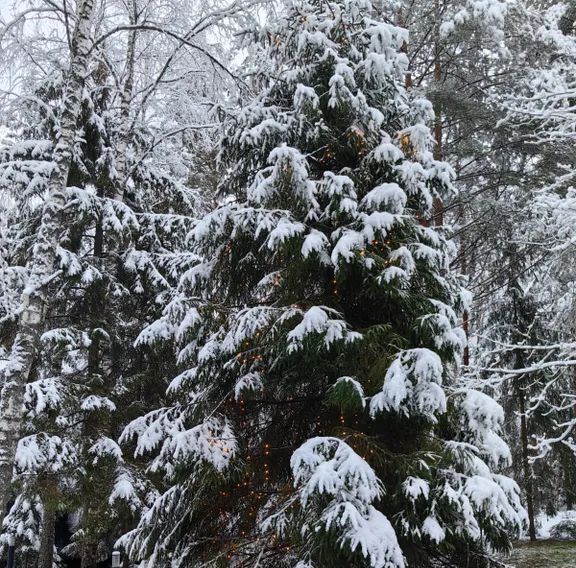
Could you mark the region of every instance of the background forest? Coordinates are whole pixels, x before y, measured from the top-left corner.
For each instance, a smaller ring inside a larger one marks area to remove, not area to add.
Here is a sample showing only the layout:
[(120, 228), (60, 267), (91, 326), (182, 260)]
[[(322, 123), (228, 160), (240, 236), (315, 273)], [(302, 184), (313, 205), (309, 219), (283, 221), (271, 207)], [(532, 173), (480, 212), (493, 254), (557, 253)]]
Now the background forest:
[(109, 566), (113, 550), (121, 551), (123, 568), (248, 567), (476, 568), (501, 565), (495, 558), (522, 535), (535, 541), (543, 518), (576, 509), (576, 188), (576, 1), (533, 0), (17, 0), (0, 0), (0, 493), (2, 562), (24, 568)]

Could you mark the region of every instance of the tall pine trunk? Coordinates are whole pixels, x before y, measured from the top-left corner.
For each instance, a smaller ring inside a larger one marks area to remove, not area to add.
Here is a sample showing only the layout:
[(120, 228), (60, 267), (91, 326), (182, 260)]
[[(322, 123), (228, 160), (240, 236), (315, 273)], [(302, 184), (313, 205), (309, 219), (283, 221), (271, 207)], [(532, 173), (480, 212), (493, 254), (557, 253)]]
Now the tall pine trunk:
[[(441, 12), (439, 0), (434, 0), (435, 23), (434, 28), (434, 81), (436, 90), (439, 91), (441, 87), (442, 77), (441, 50), (441, 41), (440, 28)], [(435, 160), (441, 161), (444, 159), (442, 117), (442, 110), (438, 92), (437, 91), (433, 104), (435, 117), (434, 120), (434, 135), (435, 141), (433, 155)], [(436, 196), (433, 203), (433, 225), (438, 226), (443, 226), (444, 222), (444, 205), (441, 199)]]
[(94, 568), (97, 564), (97, 553), (98, 549), (97, 542), (93, 541), (89, 541), (84, 543), (82, 548), (80, 564), (81, 568)]
[(528, 532), (530, 541), (536, 541), (535, 515), (534, 506), (534, 489), (532, 471), (529, 461), (529, 447), (528, 426), (527, 422), (525, 393), (521, 385), (518, 383), (516, 388), (520, 414), (520, 431), (523, 475), (524, 479), (524, 487), (526, 498), (526, 507), (528, 518)]
[(55, 535), (56, 517), (56, 513), (53, 506), (45, 507), (42, 524), (42, 529), (40, 541), (40, 547), (38, 561), (38, 568), (53, 568)]
[(90, 50), (90, 31), (94, 0), (79, 0), (71, 48), (71, 61), (65, 84), (60, 129), (53, 153), (54, 170), (50, 178), (39, 230), (28, 265), (30, 277), (21, 299), (21, 310), (15, 339), (11, 350), (10, 361), (4, 372), (4, 382), (0, 397), (0, 505), (3, 515), (11, 494), (10, 487), (17, 444), (21, 433), (24, 420), (23, 405), (25, 386), (30, 378), (38, 350), (39, 339), (44, 327), (48, 298), (47, 287), (56, 270), (56, 253), (62, 231), (62, 210), (66, 202), (65, 191), (72, 160), (72, 152), (77, 122), (81, 109), (82, 93), (87, 72)]

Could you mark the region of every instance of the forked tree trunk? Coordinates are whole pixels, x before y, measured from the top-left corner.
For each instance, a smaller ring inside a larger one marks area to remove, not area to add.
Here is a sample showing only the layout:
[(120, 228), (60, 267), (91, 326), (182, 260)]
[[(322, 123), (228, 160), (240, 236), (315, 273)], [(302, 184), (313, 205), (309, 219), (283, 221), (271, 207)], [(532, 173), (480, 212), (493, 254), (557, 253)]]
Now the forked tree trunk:
[(60, 131), (53, 152), (54, 170), (50, 178), (40, 226), (28, 265), (30, 277), (21, 299), (22, 308), (8, 366), (4, 370), (4, 382), (0, 396), (0, 504), (2, 517), (11, 493), (10, 488), (16, 449), (24, 421), (23, 404), (25, 386), (29, 379), (37, 355), (39, 339), (44, 327), (47, 303), (47, 286), (56, 269), (56, 252), (62, 231), (62, 209), (66, 203), (65, 191), (72, 159), (72, 152), (77, 122), (81, 108), (82, 93), (88, 69), (91, 21), (95, 0), (79, 0), (71, 48), (71, 61), (64, 88)]

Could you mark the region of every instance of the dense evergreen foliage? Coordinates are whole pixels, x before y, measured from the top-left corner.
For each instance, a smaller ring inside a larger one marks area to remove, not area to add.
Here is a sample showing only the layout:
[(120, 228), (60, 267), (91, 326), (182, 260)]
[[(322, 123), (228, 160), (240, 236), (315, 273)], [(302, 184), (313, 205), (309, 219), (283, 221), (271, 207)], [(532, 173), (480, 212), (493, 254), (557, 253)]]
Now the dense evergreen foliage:
[(162, 568), (225, 566), (423, 568), (489, 567), (522, 531), (537, 538), (539, 514), (574, 508), (574, 313), (573, 66), (576, 8), (533, 0), (281, 0), (277, 2), (180, 0), (27, 1), (1, 24), (0, 243), (0, 501), (4, 511), (0, 553), (10, 566), (46, 568), (108, 564), (113, 550), (121, 551), (123, 567)]
[[(495, 432), (502, 411), (483, 394), (454, 387), (454, 369), (465, 341), (457, 316), (463, 294), (449, 268), (450, 249), (442, 227), (430, 227), (433, 203), (451, 191), (452, 168), (433, 158), (427, 121), (432, 115), (428, 101), (409, 97), (401, 84), (407, 61), (400, 49), (407, 38), (403, 29), (375, 20), (367, 2), (294, 3), (283, 20), (263, 34), (266, 67), (258, 74), (260, 94), (256, 101), (225, 121), (221, 145), (222, 205), (198, 222), (190, 234), (191, 251), (204, 261), (188, 270), (180, 280), (180, 295), (166, 308), (164, 317), (145, 331), (140, 341), (152, 346), (173, 336), (183, 371), (172, 383), (173, 404), (133, 422), (123, 436), (137, 439), (136, 453), (156, 451), (152, 469), (164, 472), (169, 487), (128, 541), (137, 557), (153, 553), (153, 563), (164, 563), (165, 551), (176, 551), (188, 566), (207, 561), (249, 566), (254, 562), (323, 565), (363, 564), (377, 566), (429, 565), (433, 558), (457, 559), (464, 550), (479, 549), (481, 533), (496, 547), (507, 547), (506, 531), (522, 523), (515, 484), (488, 469), (508, 457), (508, 450)], [(209, 534), (218, 534), (227, 544), (212, 543)], [(181, 518), (176, 528), (161, 519)]]

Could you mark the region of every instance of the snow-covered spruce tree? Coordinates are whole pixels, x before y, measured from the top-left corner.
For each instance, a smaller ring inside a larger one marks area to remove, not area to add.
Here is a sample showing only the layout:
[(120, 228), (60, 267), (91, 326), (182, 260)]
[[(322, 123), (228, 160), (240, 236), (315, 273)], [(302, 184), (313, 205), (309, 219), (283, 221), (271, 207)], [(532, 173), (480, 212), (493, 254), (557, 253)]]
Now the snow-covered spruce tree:
[[(89, 502), (94, 492), (83, 489), (83, 501), (79, 504), (77, 497), (84, 477), (91, 478), (91, 462), (102, 456), (89, 455), (93, 440), (85, 425), (98, 413), (99, 433), (104, 434), (108, 429), (109, 416), (104, 416), (94, 408), (85, 408), (85, 401), (107, 389), (101, 382), (94, 380), (95, 369), (86, 367), (85, 350), (94, 350), (94, 344), (104, 329), (110, 330), (107, 314), (102, 305), (93, 301), (96, 289), (105, 289), (101, 259), (93, 251), (93, 231), (102, 203), (95, 198), (79, 199), (90, 170), (90, 156), (84, 154), (86, 148), (78, 144), (67, 181), (76, 187), (65, 189), (66, 209), (70, 213), (57, 250), (58, 266), (61, 272), (53, 278), (50, 288), (51, 299), (46, 308), (46, 318), (39, 343), (39, 353), (25, 390), (25, 420), (16, 454), (14, 488), (16, 496), (4, 525), (3, 544), (12, 539), (17, 547), (19, 562), (34, 561), (46, 537), (48, 555), (52, 552), (56, 516), (64, 515)], [(22, 128), (18, 137), (8, 139), (2, 148), (0, 164), (2, 190), (14, 196), (19, 216), (13, 215), (11, 225), (6, 234), (3, 255), (7, 275), (24, 273), (39, 222), (41, 198), (44, 194), (52, 164), (52, 143), (55, 124), (50, 124), (35, 108), (28, 111), (28, 117), (20, 115), (23, 126), (30, 117), (36, 126)], [(13, 339), (11, 320), (17, 319), (20, 302), (16, 300), (0, 322), (0, 340), (8, 345)], [(61, 85), (52, 83), (49, 89), (40, 89), (36, 95), (43, 98), (43, 108), (49, 108), (61, 101)], [(105, 506), (107, 495), (101, 488), (114, 482), (109, 467), (104, 467), (101, 458), (96, 469), (108, 483), (100, 485), (98, 498)], [(93, 153), (98, 153), (100, 137), (89, 126), (83, 130)], [(100, 218), (114, 227), (123, 227), (111, 207)], [(40, 566), (52, 566), (52, 559), (48, 559)], [(99, 324), (98, 330), (93, 330), (96, 317)]]
[[(520, 480), (525, 492), (528, 511), (553, 513), (562, 508), (572, 508), (574, 503), (574, 385), (574, 289), (572, 240), (574, 221), (571, 205), (571, 191), (564, 192), (557, 188), (538, 192), (521, 207), (513, 205), (515, 220), (505, 232), (507, 245), (501, 247), (503, 262), (494, 282), (490, 304), (480, 321), (481, 337), (474, 355), (479, 377), (484, 377), (485, 388), (494, 388), (507, 413), (505, 437), (510, 440), (514, 461), (514, 478)], [(536, 169), (538, 183), (553, 183), (553, 177), (545, 165)], [(517, 200), (525, 200), (528, 181), (518, 191)], [(545, 156), (549, 149), (538, 150), (539, 163), (546, 163)], [(555, 167), (559, 164), (560, 149), (555, 159)]]
[[(44, 317), (37, 327), (36, 352), (30, 354), (31, 369), (23, 392), (24, 408), (10, 442), (18, 442), (14, 468), (7, 464), (6, 476), (14, 474), (13, 483), (0, 487), (15, 497), (3, 527), (2, 545), (14, 539), (21, 564), (29, 560), (51, 568), (53, 529), (57, 516), (75, 516), (73, 541), (63, 552), (80, 558), (84, 568), (109, 555), (114, 538), (131, 527), (131, 520), (155, 495), (147, 480), (139, 479), (136, 465), (125, 462), (115, 440), (127, 422), (159, 404), (157, 399), (175, 373), (170, 360), (161, 349), (145, 354), (133, 342), (143, 327), (158, 318), (177, 274), (191, 256), (182, 253), (182, 245), (197, 205), (197, 193), (185, 185), (199, 133), (214, 131), (207, 111), (220, 80), (213, 68), (224, 69), (206, 43), (205, 31), (239, 12), (245, 3), (183, 2), (144, 3), (133, 0), (129, 2), (95, 2), (96, 21), (92, 21), (89, 56), (82, 78), (76, 120), (67, 122), (74, 142), (62, 191), (64, 204), (57, 218), (58, 231), (54, 233), (55, 272), (42, 290)], [(2, 107), (12, 120), (13, 135), (0, 150), (0, 194), (8, 193), (17, 203), (8, 227), (1, 226), (0, 282), (11, 286), (0, 291), (0, 341), (2, 358), (10, 351), (22, 306), (20, 294), (27, 279), (54, 160), (55, 147), (68, 107), (63, 99), (70, 84), (59, 62), (72, 58), (67, 41), (69, 17), (43, 35), (44, 27), (30, 26), (26, 18), (48, 12), (42, 0), (16, 16), (17, 25), (7, 25), (3, 39), (25, 62), (16, 73), (23, 91)], [(138, 23), (143, 28), (122, 33), (122, 11), (129, 10), (127, 24)], [(51, 53), (41, 65), (29, 65), (30, 52)], [(57, 58), (51, 49), (40, 49), (61, 33)], [(153, 17), (155, 41), (146, 36)], [(54, 21), (60, 21), (59, 7), (54, 5)]]
[[(457, 231), (459, 251), (452, 266), (468, 277), (467, 284), (474, 293), (474, 302), (465, 321), (471, 337), (472, 354), (463, 357), (464, 364), (474, 367), (494, 367), (493, 373), (478, 372), (478, 388), (489, 389), (496, 384), (495, 397), (503, 405), (507, 417), (503, 437), (510, 445), (514, 463), (511, 475), (529, 490), (524, 471), (533, 470), (535, 491), (532, 508), (526, 492), (526, 508), (554, 510), (554, 505), (570, 501), (573, 468), (567, 459), (571, 451), (565, 443), (547, 445), (547, 440), (557, 440), (570, 429), (563, 426), (561, 435), (552, 424), (566, 424), (567, 398), (561, 403), (560, 392), (571, 383), (563, 366), (549, 367), (554, 358), (562, 365), (559, 344), (572, 341), (569, 331), (563, 341), (559, 332), (571, 318), (566, 316), (565, 296), (552, 280), (552, 237), (557, 231), (541, 225), (548, 215), (534, 209), (534, 201), (543, 202), (542, 186), (563, 180), (569, 183), (571, 173), (570, 114), (568, 101), (572, 79), (573, 40), (558, 32), (560, 27), (572, 28), (575, 10), (566, 12), (572, 23), (561, 17), (566, 7), (521, 0), (515, 2), (462, 0), (416, 1), (400, 2), (399, 21), (410, 30), (410, 41), (406, 48), (411, 62), (406, 80), (431, 100), (435, 113), (436, 155), (444, 155), (457, 169), (457, 196), (446, 203), (446, 219), (460, 226)], [(541, 449), (529, 452), (532, 457), (547, 455), (532, 466), (521, 459), (528, 453), (523, 432), (539, 435)], [(528, 374), (513, 371), (521, 363), (534, 371)], [(563, 210), (555, 198), (550, 201), (550, 209)], [(561, 260), (562, 270), (567, 272), (574, 263)], [(523, 405), (530, 411), (527, 420), (520, 418)], [(547, 368), (538, 371), (538, 362), (545, 359)], [(560, 296), (563, 307), (552, 305)], [(518, 342), (516, 348), (509, 343), (513, 336)], [(564, 353), (562, 358), (571, 359), (571, 354)], [(563, 276), (566, 284), (574, 279)]]
[(143, 332), (138, 342), (152, 346), (173, 338), (182, 370), (167, 391), (174, 402), (135, 421), (124, 431), (124, 442), (134, 441), (136, 456), (154, 452), (149, 469), (165, 490), (134, 531), (120, 541), (134, 559), (148, 560), (147, 566), (366, 566), (377, 567), (485, 565), (483, 547), (507, 548), (507, 530), (520, 527), (523, 517), (516, 484), (491, 470), (510, 455), (497, 433), (503, 410), (488, 396), (449, 385), (465, 339), (456, 322), (463, 294), (448, 265), (451, 249), (443, 228), (430, 228), (433, 200), (451, 190), (452, 169), (431, 156), (430, 103), (408, 97), (402, 85), (407, 60), (400, 50), (407, 38), (405, 30), (375, 19), (369, 2), (362, 0), (289, 2), (285, 17), (261, 35), (260, 97), (226, 122), (221, 149), (223, 204), (197, 224), (190, 235), (191, 250), (204, 260), (181, 276), (179, 296), (167, 307), (162, 318)]
[[(65, 204), (56, 256), (59, 272), (51, 279), (38, 351), (24, 394), (25, 418), (17, 448), (13, 489), (16, 496), (3, 525), (2, 544), (15, 543), (20, 563), (38, 561), (40, 568), (51, 567), (56, 517), (76, 513), (74, 541), (65, 551), (69, 556), (79, 556), (87, 567), (108, 556), (114, 539), (126, 529), (153, 489), (136, 478), (114, 441), (128, 421), (144, 411), (166, 387), (161, 381), (169, 376), (161, 350), (143, 357), (132, 345), (141, 328), (158, 316), (160, 297), (170, 289), (171, 253), (180, 248), (196, 202), (195, 193), (152, 158), (130, 161), (129, 194), (120, 201), (114, 137), (118, 120), (113, 88), (102, 74), (102, 67), (94, 66), (94, 73), (87, 76), (76, 129), (77, 140), (64, 190)], [(33, 99), (40, 103), (19, 108), (14, 117), (19, 126), (18, 132), (4, 140), (0, 153), (0, 193), (10, 197), (10, 225), (2, 229), (0, 279), (14, 285), (1, 296), (0, 344), (10, 346), (21, 305), (19, 297), (42, 212), (41, 206), (53, 165), (53, 143), (60, 128), (58, 109), (62, 103), (63, 83), (57, 69), (36, 88)], [(148, 140), (153, 135), (139, 124), (130, 141), (138, 155), (149, 154)]]
[[(12, 261), (14, 253), (14, 226), (18, 218), (21, 222), (26, 216), (25, 208), (19, 207), (10, 194), (0, 191), (0, 326), (10, 325), (13, 327), (17, 319), (20, 297), (26, 281), (26, 270)], [(0, 364), (7, 360), (7, 354), (10, 346), (5, 341), (0, 341)], [(20, 243), (26, 242), (23, 238)]]

